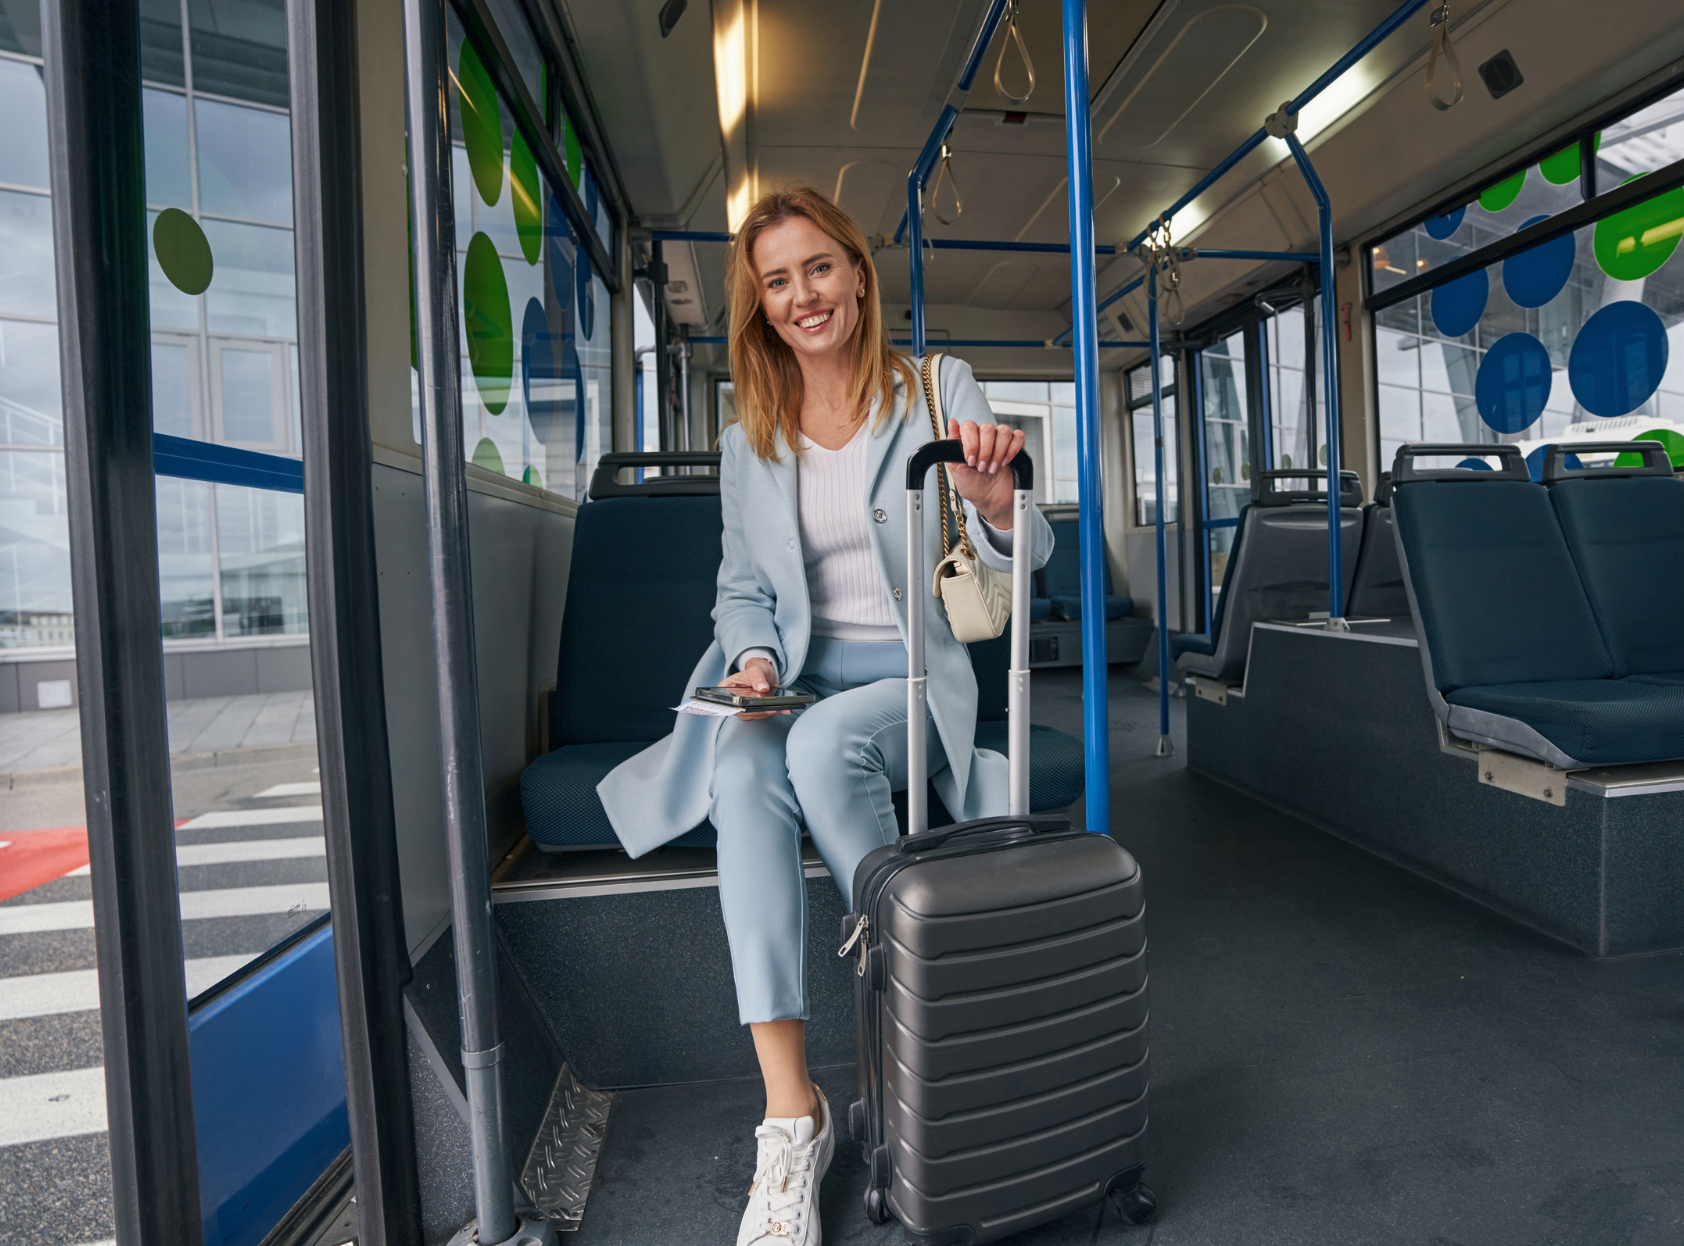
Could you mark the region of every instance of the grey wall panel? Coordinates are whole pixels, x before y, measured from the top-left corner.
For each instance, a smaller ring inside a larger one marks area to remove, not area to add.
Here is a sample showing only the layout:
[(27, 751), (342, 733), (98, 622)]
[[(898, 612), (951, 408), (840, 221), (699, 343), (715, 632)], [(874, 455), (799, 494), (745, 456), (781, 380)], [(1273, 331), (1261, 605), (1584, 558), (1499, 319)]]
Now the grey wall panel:
[(20, 698), (18, 673), (20, 668), (18, 664), (0, 665), (0, 713), (16, 713), (22, 708)]
[(255, 691), (257, 686), (256, 661), (253, 651), (244, 649), (197, 652), (183, 657), (183, 690), (186, 697), (191, 698), (242, 695)]
[(313, 688), (310, 651), (307, 645), (253, 650), (255, 661), (256, 693), (272, 693), (308, 690)]
[[(518, 780), (530, 757), (531, 724), (536, 718), (539, 687), (554, 678), (573, 520), (552, 510), (470, 492), (470, 512), (482, 740), (493, 858), (505, 851), (520, 837)], [(449, 903), (439, 771), (439, 746), (426, 570), (426, 542), (421, 477), (378, 463), (374, 468), (376, 534), (387, 705), (407, 933), (413, 953), (448, 921)]]
[(183, 660), (184, 655), (178, 652), (164, 652), (164, 671), (166, 695), (166, 700), (176, 700), (183, 699), (185, 695), (184, 687)]
[(41, 683), (69, 682), (70, 686), (71, 705), (78, 704), (76, 663), (74, 659), (17, 664), (17, 672), (20, 707), (26, 711), (41, 708), (39, 700)]

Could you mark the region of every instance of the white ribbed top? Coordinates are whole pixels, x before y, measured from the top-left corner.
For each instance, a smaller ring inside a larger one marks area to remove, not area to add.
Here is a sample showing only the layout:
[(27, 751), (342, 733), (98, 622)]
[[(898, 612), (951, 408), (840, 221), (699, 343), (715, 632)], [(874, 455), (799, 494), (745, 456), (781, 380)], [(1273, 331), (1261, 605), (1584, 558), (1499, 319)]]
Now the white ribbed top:
[(865, 509), (868, 425), (864, 423), (843, 449), (828, 450), (806, 439), (798, 470), (798, 514), (814, 634), (849, 641), (899, 641), (891, 600), (879, 574), (870, 542), (870, 520)]

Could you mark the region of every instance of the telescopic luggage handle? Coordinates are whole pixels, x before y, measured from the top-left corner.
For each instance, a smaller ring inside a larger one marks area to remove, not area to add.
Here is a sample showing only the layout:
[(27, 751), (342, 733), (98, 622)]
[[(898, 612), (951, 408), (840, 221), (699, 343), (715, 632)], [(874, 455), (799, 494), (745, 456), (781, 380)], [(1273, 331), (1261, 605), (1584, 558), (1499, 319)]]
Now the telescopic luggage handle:
[[(924, 444), (907, 460), (907, 571), (909, 592), (908, 625), (908, 837), (921, 835), (928, 830), (927, 770), (927, 673), (925, 661), (925, 605), (926, 580), (923, 511), (924, 482), (930, 468), (940, 463), (965, 463), (965, 454), (960, 440), (946, 439)], [(1029, 705), (1028, 619), (1030, 590), (1030, 540), (1025, 533), (1032, 502), (1033, 466), (1028, 455), (1021, 450), (1009, 463), (1014, 485), (1011, 631), (1008, 706), (1009, 817), (1022, 819), (1029, 815), (1028, 719)]]
[(952, 838), (1013, 829), (1026, 830), (1033, 833), (1043, 833), (1069, 830), (1071, 825), (1067, 817), (1056, 814), (1009, 816), (979, 819), (968, 823), (907, 836), (899, 841), (898, 851), (904, 855), (912, 855), (941, 848)]

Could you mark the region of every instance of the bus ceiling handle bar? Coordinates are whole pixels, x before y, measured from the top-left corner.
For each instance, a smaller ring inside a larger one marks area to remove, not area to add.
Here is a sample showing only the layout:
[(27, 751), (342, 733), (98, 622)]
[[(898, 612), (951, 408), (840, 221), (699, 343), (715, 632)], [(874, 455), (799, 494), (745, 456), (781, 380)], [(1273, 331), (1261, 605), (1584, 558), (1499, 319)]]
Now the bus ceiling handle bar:
[(898, 851), (905, 856), (941, 848), (950, 838), (1007, 830), (1027, 830), (1034, 833), (1047, 833), (1070, 829), (1071, 824), (1064, 815), (1048, 815), (1008, 816), (980, 819), (962, 826), (949, 827), (906, 836), (898, 842)]
[[(1666, 447), (1658, 441), (1635, 440), (1626, 441), (1554, 443), (1547, 446), (1541, 476), (1545, 484), (1567, 479), (1615, 476), (1674, 476), (1674, 469)], [(1568, 455), (1601, 454), (1605, 453), (1623, 454), (1638, 453), (1643, 460), (1640, 466), (1595, 465), (1573, 468), (1566, 462)]]
[[(1409, 482), (1428, 481), (1486, 482), (1496, 480), (1514, 480), (1530, 483), (1531, 478), (1519, 446), (1510, 444), (1456, 443), (1415, 443), (1400, 446), (1395, 456), (1392, 477), (1394, 489)], [(1462, 468), (1421, 468), (1416, 465), (1416, 459), (1434, 457), (1463, 458), (1497, 457), (1501, 465), (1495, 470), (1486, 472)]]
[[(961, 441), (954, 439), (928, 442), (919, 448), (908, 460), (906, 482), (908, 491), (921, 490), (929, 469), (939, 463), (964, 464), (966, 458)], [(1033, 466), (1027, 453), (1020, 450), (1009, 463), (1014, 478), (1014, 491), (1027, 491), (1033, 489)]]

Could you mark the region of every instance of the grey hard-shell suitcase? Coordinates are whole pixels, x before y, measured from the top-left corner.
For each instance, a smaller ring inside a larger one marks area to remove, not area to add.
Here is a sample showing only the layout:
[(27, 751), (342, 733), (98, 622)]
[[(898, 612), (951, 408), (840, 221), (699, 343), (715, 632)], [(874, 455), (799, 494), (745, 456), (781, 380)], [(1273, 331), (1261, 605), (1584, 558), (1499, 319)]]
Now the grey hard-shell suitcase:
[[(1156, 1201), (1143, 1183), (1148, 1097), (1147, 990), (1143, 891), (1139, 866), (1111, 837), (1072, 829), (1065, 818), (1028, 814), (1028, 558), (1014, 560), (1009, 716), (1010, 814), (926, 831), (924, 611), (909, 609), (909, 835), (865, 857), (852, 881), (852, 913), (843, 921), (843, 955), (855, 957), (859, 1090), (847, 1120), (870, 1168), (866, 1214), (880, 1224), (892, 1214), (917, 1246), (959, 1246), (992, 1241), (1112, 1197), (1124, 1218), (1138, 1225), (1151, 1217)], [(963, 462), (958, 441), (924, 445), (908, 462), (908, 583), (925, 592), (922, 501), (925, 473), (936, 462)], [(1014, 460), (1014, 510), (1023, 518), (1031, 504), (1032, 466), (1021, 453)]]

